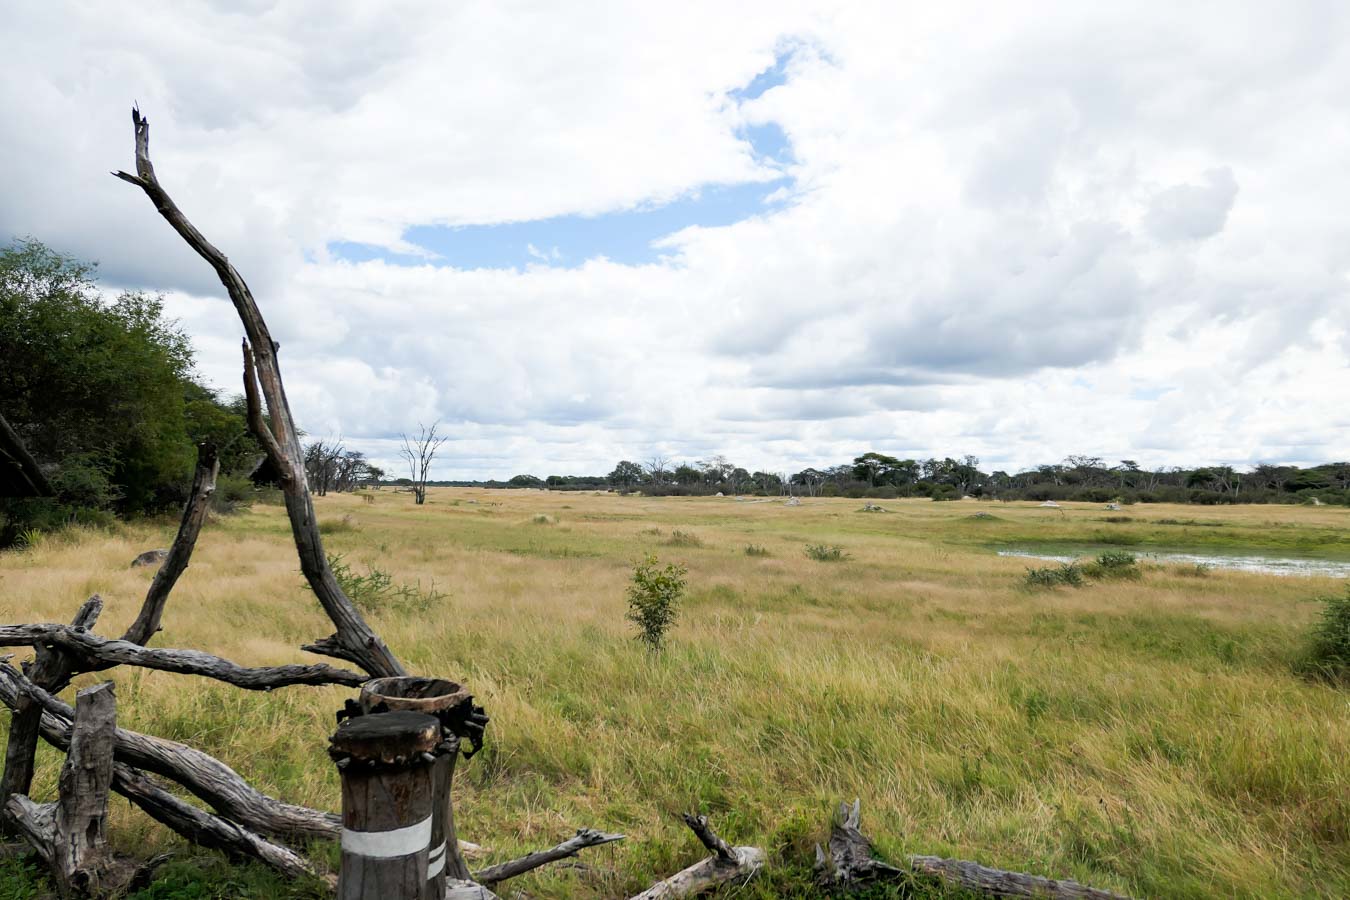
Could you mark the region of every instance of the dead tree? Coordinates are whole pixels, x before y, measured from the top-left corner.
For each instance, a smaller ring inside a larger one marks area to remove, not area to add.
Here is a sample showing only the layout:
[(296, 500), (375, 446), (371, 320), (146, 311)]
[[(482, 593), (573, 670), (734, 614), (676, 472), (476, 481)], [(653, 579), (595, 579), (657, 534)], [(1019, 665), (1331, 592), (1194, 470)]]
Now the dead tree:
[[(187, 567), (213, 493), (218, 465), (213, 447), (202, 445), (190, 495), (176, 538), (131, 627), (116, 641), (91, 633), (103, 604), (97, 595), (86, 602), (69, 626), (54, 623), (0, 626), (0, 646), (32, 645), (37, 658), (21, 672), (0, 661), (0, 700), (13, 711), (1, 788), (9, 823), (40, 847), (61, 881), (63, 872), (97, 873), (108, 787), (123, 795), (160, 822), (197, 843), (272, 866), (292, 878), (314, 874), (308, 863), (291, 849), (264, 836), (298, 840), (340, 836), (343, 827), (335, 815), (288, 804), (260, 793), (222, 762), (185, 745), (117, 728), (111, 716), (102, 716), (97, 730), (90, 730), (91, 715), (72, 709), (55, 696), (75, 675), (127, 664), (214, 679), (248, 690), (268, 690), (299, 684), (365, 685), (371, 676), (403, 681), (404, 667), (369, 627), (336, 581), (323, 551), (306, 476), (305, 458), (282, 384), (275, 345), (246, 284), (228, 260), (197, 231), (160, 186), (148, 155), (148, 122), (134, 109), (136, 174), (113, 173), (143, 190), (170, 225), (216, 270), (244, 324), (243, 367), (248, 423), (278, 474), (302, 571), (334, 626), (335, 634), (305, 646), (306, 650), (350, 661), (364, 670), (364, 674), (322, 664), (248, 667), (196, 650), (149, 648), (146, 644), (158, 632), (172, 588)], [(83, 761), (98, 758), (97, 778), (63, 779), (62, 800), (49, 810), (29, 800), (35, 745), (39, 737), (67, 752), (67, 768), (81, 772), (90, 767)], [(455, 858), (456, 887), (492, 896), (469, 877), (457, 850), (449, 801), (450, 767), (435, 764), (445, 770), (443, 806), (443, 856)], [(157, 783), (154, 776), (167, 777), (209, 805), (209, 812), (184, 801)], [(476, 741), (487, 718), (471, 704), (461, 722)], [(426, 467), (440, 442), (433, 427), (424, 437), (423, 457)], [(84, 828), (86, 843), (62, 843), (66, 823)], [(417, 897), (431, 875), (424, 865), (419, 874)], [(504, 878), (534, 866), (517, 864)], [(98, 879), (86, 873), (87, 890)], [(443, 742), (452, 754), (458, 741)], [(60, 810), (72, 803), (69, 817)]]
[(438, 422), (429, 427), (419, 424), (419, 434), (414, 438), (410, 438), (406, 433), (402, 434), (402, 444), (399, 454), (409, 463), (414, 498), (417, 505), (425, 504), (426, 486), (431, 465), (438, 449), (449, 437), (437, 435)]

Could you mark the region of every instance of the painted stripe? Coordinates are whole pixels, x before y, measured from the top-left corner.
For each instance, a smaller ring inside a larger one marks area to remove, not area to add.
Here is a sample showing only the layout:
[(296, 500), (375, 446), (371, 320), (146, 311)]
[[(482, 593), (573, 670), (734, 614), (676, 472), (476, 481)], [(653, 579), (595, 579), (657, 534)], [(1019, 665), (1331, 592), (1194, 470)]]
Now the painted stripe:
[(367, 858), (385, 859), (413, 855), (428, 848), (431, 831), (431, 816), (422, 821), (410, 826), (382, 832), (366, 832), (343, 829), (341, 839), (341, 848), (343, 852)]
[(437, 876), (444, 868), (445, 860), (446, 843), (442, 842), (439, 846), (431, 849), (429, 853), (428, 862), (427, 880), (430, 880)]

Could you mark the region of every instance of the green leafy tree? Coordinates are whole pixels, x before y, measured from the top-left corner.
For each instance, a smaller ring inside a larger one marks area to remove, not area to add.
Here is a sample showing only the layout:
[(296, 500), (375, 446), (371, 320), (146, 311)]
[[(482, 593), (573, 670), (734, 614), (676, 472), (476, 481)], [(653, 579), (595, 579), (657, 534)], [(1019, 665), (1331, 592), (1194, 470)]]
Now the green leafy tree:
[[(69, 515), (73, 510), (109, 507), (132, 513), (152, 510), (181, 501), (194, 459), (194, 441), (210, 439), (231, 452), (249, 456), (243, 418), (192, 379), (192, 350), (186, 335), (164, 315), (161, 298), (129, 291), (108, 302), (97, 289), (93, 267), (28, 239), (0, 249), (0, 343), (6, 354), (0, 369), (0, 409), (49, 476), (58, 494), (48, 515)], [(2, 501), (0, 532), (14, 529), (20, 520), (40, 514), (36, 506)]]

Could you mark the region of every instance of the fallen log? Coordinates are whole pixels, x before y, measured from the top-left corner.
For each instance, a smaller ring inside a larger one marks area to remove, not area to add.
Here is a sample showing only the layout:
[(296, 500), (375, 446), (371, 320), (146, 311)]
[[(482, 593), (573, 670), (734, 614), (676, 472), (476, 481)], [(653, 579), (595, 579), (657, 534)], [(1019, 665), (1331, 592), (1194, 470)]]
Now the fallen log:
[[(283, 802), (258, 791), (226, 764), (199, 750), (176, 742), (117, 728), (113, 737), (114, 757), (119, 762), (172, 779), (211, 806), (216, 812), (256, 832), (293, 839), (335, 838), (340, 833), (340, 821), (337, 815)], [(62, 743), (68, 742), (74, 712), (69, 705), (33, 684), (10, 665), (0, 661), (0, 702), (14, 709), (21, 697), (28, 697), (42, 713), (41, 728)]]
[(474, 881), (491, 888), (499, 883), (550, 863), (575, 856), (583, 849), (623, 840), (625, 836), (621, 834), (610, 834), (587, 828), (578, 830), (576, 835), (550, 849), (531, 853), (523, 857), (483, 869), (473, 873)]
[(763, 849), (752, 847), (731, 847), (711, 830), (706, 817), (684, 814), (684, 821), (713, 855), (694, 864), (634, 896), (631, 900), (662, 900), (695, 896), (733, 880), (748, 880), (764, 866), (765, 856)]
[(266, 691), (292, 685), (338, 685), (358, 687), (369, 679), (364, 674), (323, 664), (303, 665), (298, 664), (264, 667), (246, 667), (205, 652), (187, 649), (148, 648), (130, 641), (106, 638), (81, 628), (51, 623), (16, 625), (0, 625), (0, 646), (35, 645), (58, 648), (75, 658), (75, 667), (96, 670), (117, 665), (130, 665), (169, 672), (207, 677), (245, 689)]
[(1059, 880), (987, 867), (974, 862), (929, 856), (909, 856), (907, 867), (898, 867), (873, 858), (871, 842), (860, 831), (860, 801), (855, 799), (853, 804), (841, 803), (832, 825), (828, 854), (817, 844), (817, 878), (822, 887), (836, 889), (885, 882), (902, 883), (911, 882), (918, 876), (937, 878), (960, 888), (983, 896), (1047, 898), (1051, 900), (1129, 900), (1122, 895), (1086, 886), (1070, 880)]

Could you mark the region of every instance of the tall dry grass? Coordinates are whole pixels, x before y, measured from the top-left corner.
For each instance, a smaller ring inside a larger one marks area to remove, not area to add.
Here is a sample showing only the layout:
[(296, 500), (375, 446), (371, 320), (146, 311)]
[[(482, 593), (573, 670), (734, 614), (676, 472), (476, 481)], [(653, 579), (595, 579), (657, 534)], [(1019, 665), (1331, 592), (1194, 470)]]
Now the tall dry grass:
[[(371, 612), (376, 629), (413, 669), (465, 681), (493, 716), (487, 749), (460, 768), (456, 815), (463, 836), (489, 847), (496, 859), (551, 843), (585, 824), (628, 833), (628, 842), (590, 855), (591, 869), (547, 871), (521, 886), (539, 897), (624, 896), (700, 855), (675, 813), (704, 810), (728, 840), (766, 846), (774, 867), (742, 896), (809, 896), (809, 855), (838, 799), (862, 796), (866, 826), (884, 853), (945, 853), (1148, 896), (1344, 896), (1350, 893), (1350, 712), (1345, 692), (1296, 677), (1289, 667), (1315, 606), (1305, 600), (1340, 588), (1328, 580), (1147, 568), (1143, 579), (1035, 592), (1020, 587), (1028, 561), (995, 556), (995, 542), (1110, 540), (1109, 545), (1269, 546), (1342, 554), (1350, 511), (1336, 509), (1135, 507), (1128, 522), (1103, 522), (1096, 507), (896, 502), (890, 515), (858, 515), (856, 500), (815, 500), (797, 507), (714, 498), (688, 499), (440, 489), (420, 508), (400, 493), (318, 498), (320, 519), (351, 524), (325, 536), (327, 547), (362, 572), (368, 564), (446, 595), (424, 611), (388, 604)], [(335, 808), (338, 782), (323, 749), (345, 690), (298, 688), (257, 695), (182, 676), (115, 669), (123, 725), (191, 743), (222, 757), (264, 789), (300, 803)], [(210, 525), (167, 611), (159, 645), (203, 648), (250, 665), (304, 660), (296, 646), (331, 631), (300, 576), (282, 511), (263, 506)], [(171, 522), (48, 541), (29, 552), (0, 554), (0, 621), (63, 621), (95, 590), (108, 602), (99, 631), (116, 634), (131, 621), (151, 573), (126, 567), (138, 551), (169, 541)], [(688, 566), (690, 591), (664, 653), (643, 650), (625, 617), (625, 588), (634, 562), (648, 552)], [(114, 809), (117, 839), (141, 852), (169, 841), (163, 831), (120, 801)], [(817, 544), (842, 547), (848, 559), (822, 565), (803, 551)], [(38, 792), (53, 792), (56, 756), (47, 753)], [(696, 535), (699, 542), (670, 542), (673, 532)]]

